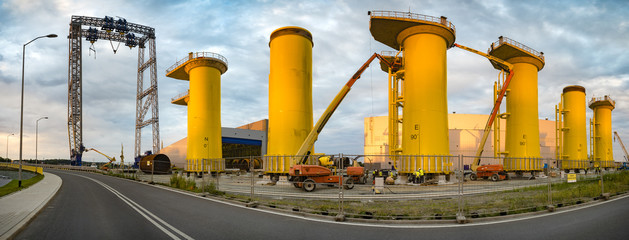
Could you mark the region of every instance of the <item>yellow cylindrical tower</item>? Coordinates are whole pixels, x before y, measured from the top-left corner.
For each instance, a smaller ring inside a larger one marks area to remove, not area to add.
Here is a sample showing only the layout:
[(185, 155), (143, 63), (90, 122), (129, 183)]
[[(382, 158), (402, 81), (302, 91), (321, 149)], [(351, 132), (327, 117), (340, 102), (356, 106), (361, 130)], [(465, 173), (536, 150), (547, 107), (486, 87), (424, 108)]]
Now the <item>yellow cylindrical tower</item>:
[(396, 167), (402, 173), (411, 173), (421, 167), (426, 173), (436, 174), (449, 173), (450, 162), (449, 157), (447, 94), (447, 66), (446, 51), (453, 46), (455, 38), (455, 27), (444, 17), (434, 17), (411, 13), (403, 13), (384, 11), (371, 11), (370, 30), (375, 39), (395, 49), (401, 49), (403, 53), (403, 66), (404, 72), (403, 91), (402, 150), (401, 162)]
[(269, 43), (270, 51), (269, 98), (269, 119), (267, 157), (264, 165), (265, 173), (284, 174), (288, 173), (289, 169), (293, 164), (290, 158), (281, 156), (296, 154), (305, 139), (313, 127), (312, 84), (312, 52), (313, 44), (311, 32), (299, 27), (290, 26), (277, 29), (271, 34)]
[[(220, 85), (221, 75), (227, 71), (227, 61), (223, 56), (213, 53), (199, 52), (197, 53), (190, 53), (185, 62), (176, 64), (167, 71), (167, 76), (170, 77), (183, 80), (189, 80), (190, 84), (189, 96), (186, 103), (188, 107), (188, 130), (186, 164), (185, 170), (191, 172), (223, 171), (224, 166), (221, 164), (215, 164), (216, 160), (222, 158), (221, 110), (221, 87)], [(209, 169), (208, 170), (208, 166), (213, 166)]]
[(449, 155), (447, 105), (447, 84), (446, 61), (446, 51), (448, 47), (446, 40), (438, 35), (429, 33), (413, 34), (402, 41), (404, 52), (405, 78), (403, 88), (405, 104), (403, 110), (403, 126), (402, 141), (403, 155)]
[(615, 107), (615, 101), (608, 96), (604, 96), (603, 98), (592, 98), (588, 105), (594, 112), (594, 116), (593, 120), (594, 124), (594, 148), (593, 158), (595, 167), (599, 166), (603, 168), (608, 168), (613, 167), (612, 131), (611, 121), (612, 111)]
[(563, 88), (562, 101), (563, 126), (561, 130), (563, 135), (563, 146), (561, 158), (562, 161), (561, 166), (561, 170), (575, 170), (586, 169), (588, 165), (587, 146), (586, 117), (586, 103), (585, 99), (586, 93), (584, 87), (574, 85)]
[(503, 162), (504, 168), (507, 171), (523, 172), (528, 171), (541, 171), (543, 167), (540, 154), (539, 135), (538, 102), (538, 72), (544, 67), (544, 60), (543, 53), (538, 52), (516, 41), (501, 36), (498, 42), (493, 43), (489, 50), (490, 55), (503, 59), (512, 64), (514, 73), (509, 86), (509, 92), (507, 93), (506, 120), (505, 158)]

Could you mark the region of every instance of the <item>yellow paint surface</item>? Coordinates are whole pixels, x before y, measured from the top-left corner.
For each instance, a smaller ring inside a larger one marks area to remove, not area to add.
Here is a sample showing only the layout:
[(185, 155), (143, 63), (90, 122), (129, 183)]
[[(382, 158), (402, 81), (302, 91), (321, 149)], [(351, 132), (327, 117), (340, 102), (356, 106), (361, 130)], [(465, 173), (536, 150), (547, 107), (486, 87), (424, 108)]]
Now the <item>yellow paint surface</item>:
[(563, 97), (563, 146), (562, 160), (568, 160), (562, 162), (561, 169), (584, 169), (589, 166), (588, 162), (587, 149), (586, 112), (585, 92), (573, 87), (568, 87), (564, 90)]
[[(295, 27), (287, 27), (274, 30), (270, 44), (269, 104), (269, 119), (267, 156), (294, 155), (298, 150), (312, 128), (313, 124), (312, 89), (312, 49), (313, 45), (311, 39), (307, 37), (310, 33), (306, 29)], [(268, 158), (273, 163), (265, 164), (267, 173), (287, 173), (293, 163), (285, 158)]]

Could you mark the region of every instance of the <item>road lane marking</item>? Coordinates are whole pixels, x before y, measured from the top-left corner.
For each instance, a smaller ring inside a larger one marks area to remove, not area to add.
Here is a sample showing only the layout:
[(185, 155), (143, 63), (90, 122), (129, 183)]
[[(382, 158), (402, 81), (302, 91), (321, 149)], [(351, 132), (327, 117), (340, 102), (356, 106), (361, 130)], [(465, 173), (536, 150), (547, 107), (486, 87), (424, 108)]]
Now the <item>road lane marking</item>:
[(109, 190), (118, 194), (120, 198), (121, 197), (125, 199), (136, 206), (136, 207), (140, 209), (153, 218), (172, 230), (173, 231), (180, 235), (184, 237), (184, 239), (193, 240), (193, 238), (187, 235), (173, 226), (169, 224), (165, 221), (155, 215), (151, 212), (144, 208), (140, 205), (111, 187), (103, 183), (101, 183), (104, 187), (109, 188)]
[(95, 179), (89, 177), (76, 174), (68, 173), (69, 174), (85, 178), (91, 180), (107, 189), (137, 212), (162, 231), (173, 239), (180, 240), (180, 238), (173, 233), (156, 222), (154, 221), (156, 220), (163, 224), (171, 230), (188, 240), (193, 240), (193, 238), (189, 236), (155, 215), (132, 200), (108, 185)]

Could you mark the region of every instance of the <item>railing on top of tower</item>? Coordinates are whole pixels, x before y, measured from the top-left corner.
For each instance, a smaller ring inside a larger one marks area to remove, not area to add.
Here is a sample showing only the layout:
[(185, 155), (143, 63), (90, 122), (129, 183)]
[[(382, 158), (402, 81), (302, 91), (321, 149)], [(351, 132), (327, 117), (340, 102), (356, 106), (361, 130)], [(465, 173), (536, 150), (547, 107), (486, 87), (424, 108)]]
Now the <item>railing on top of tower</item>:
[(588, 103), (588, 105), (590, 105), (595, 102), (600, 101), (610, 101), (615, 107), (615, 101), (610, 97), (607, 95), (603, 96), (605, 97), (597, 97), (599, 98), (593, 97)]
[(403, 52), (395, 51), (381, 51), (380, 55), (384, 57), (403, 57)]
[(176, 100), (180, 99), (188, 95), (189, 95), (189, 89), (177, 95), (171, 99), (171, 103), (172, 102)]
[(489, 52), (495, 48), (496, 48), (503, 44), (507, 43), (524, 51), (531, 53), (531, 54), (540, 58), (543, 60), (545, 60), (543, 53), (535, 50), (521, 43), (507, 37), (500, 36), (498, 41), (492, 43), (490, 49), (487, 51)]
[(380, 17), (387, 17), (404, 19), (417, 20), (440, 24), (444, 25), (452, 29), (452, 31), (456, 33), (455, 26), (450, 21), (445, 20), (448, 18), (441, 16), (443, 17), (437, 17), (420, 14), (408, 12), (389, 11), (375, 10), (374, 11), (370, 11), (367, 13), (371, 16)]
[(190, 53), (189, 55), (182, 59), (177, 61), (176, 63), (166, 70), (166, 74), (172, 71), (182, 64), (189, 60), (199, 58), (213, 58), (217, 60), (222, 61), (227, 67), (228, 63), (227, 59), (223, 56), (219, 54), (210, 52), (197, 52), (195, 53)]

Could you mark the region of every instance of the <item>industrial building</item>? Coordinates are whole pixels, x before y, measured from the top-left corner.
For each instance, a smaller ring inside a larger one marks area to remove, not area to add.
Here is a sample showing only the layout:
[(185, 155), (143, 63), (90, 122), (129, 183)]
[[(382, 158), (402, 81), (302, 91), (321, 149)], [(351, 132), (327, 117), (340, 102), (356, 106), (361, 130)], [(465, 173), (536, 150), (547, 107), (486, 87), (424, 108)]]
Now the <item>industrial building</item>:
[[(476, 154), (485, 125), (487, 121), (488, 115), (476, 114), (454, 114), (448, 114), (449, 131), (449, 154), (455, 156), (459, 155), (472, 156)], [(388, 116), (365, 117), (364, 124), (364, 145), (365, 163), (371, 165), (376, 168), (390, 169), (392, 164), (387, 156), (389, 152), (388, 135), (389, 131), (388, 126)], [(545, 159), (550, 158), (555, 158), (556, 141), (555, 120), (539, 119), (539, 137), (541, 157)], [(493, 144), (486, 144), (482, 157), (490, 157), (494, 156), (493, 135), (493, 129), (487, 142)], [(501, 149), (505, 147), (505, 129), (500, 129)], [(469, 165), (474, 158), (465, 158), (464, 164)], [(501, 125), (505, 125), (507, 120), (501, 119)]]
[[(257, 157), (265, 155), (267, 151), (267, 135), (268, 119), (258, 121), (235, 128), (221, 127), (222, 139), (222, 157), (231, 161), (225, 163), (227, 168), (235, 168), (241, 158), (250, 156)], [(175, 167), (182, 168), (186, 165), (186, 158), (188, 137), (186, 137), (174, 143), (161, 149), (160, 153), (168, 156), (171, 162)]]

